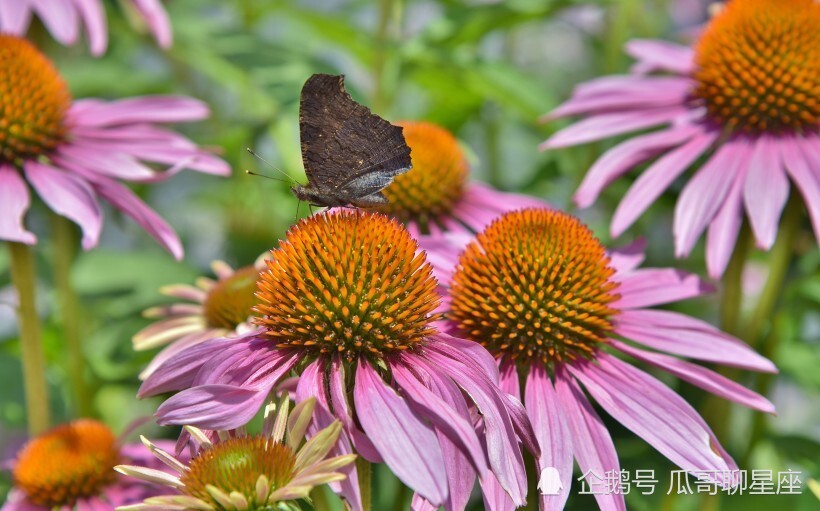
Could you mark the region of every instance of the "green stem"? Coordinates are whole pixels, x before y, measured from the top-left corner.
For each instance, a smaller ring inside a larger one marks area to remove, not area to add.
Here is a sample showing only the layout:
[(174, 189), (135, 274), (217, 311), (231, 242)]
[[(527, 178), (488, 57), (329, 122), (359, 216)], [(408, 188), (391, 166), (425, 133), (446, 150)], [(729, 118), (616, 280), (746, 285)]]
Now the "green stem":
[[(744, 453), (741, 459), (741, 467), (748, 467), (751, 456), (756, 446), (765, 435), (768, 425), (769, 415), (764, 413), (755, 413), (753, 419), (751, 432), (749, 436), (749, 440)], [(776, 324), (770, 331), (761, 347), (760, 353), (767, 358), (772, 359), (776, 351), (781, 337)], [(771, 374), (760, 374), (757, 378), (755, 391), (764, 396), (768, 396), (775, 375)], [(781, 313), (778, 318), (775, 318), (775, 322), (782, 322), (783, 318)]]
[(409, 488), (401, 482), (399, 480), (398, 484), (398, 488), (394, 502), (394, 511), (402, 511), (408, 508)]
[(385, 77), (385, 73), (389, 51), (390, 39), (389, 35), (390, 23), (394, 6), (393, 0), (379, 0), (378, 5), (378, 19), (375, 36), (375, 50), (373, 68), (374, 94), (373, 97), (373, 110), (383, 114), (388, 102), (386, 96)]
[(358, 456), (356, 460), (356, 466), (357, 472), (363, 511), (370, 511), (372, 507), (372, 468), (371, 464), (360, 456)]
[(788, 268), (791, 261), (802, 218), (802, 204), (800, 200), (793, 197), (787, 204), (780, 226), (777, 238), (770, 254), (768, 277), (754, 310), (743, 332), (743, 337), (753, 348), (758, 345), (763, 330), (770, 320), (776, 304), (780, 296)]
[(721, 328), (726, 332), (737, 336), (743, 295), (742, 282), (743, 271), (749, 252), (751, 235), (748, 225), (744, 223), (740, 231), (731, 259), (723, 277), (723, 286), (720, 305)]
[(331, 508), (326, 494), (325, 485), (314, 488), (310, 493), (310, 497), (313, 507), (314, 511), (330, 511)]
[(25, 395), (29, 434), (33, 436), (42, 433), (50, 427), (50, 412), (45, 367), (45, 361), (39, 320), (36, 309), (35, 294), (36, 274), (33, 254), (27, 245), (13, 242), (8, 242), (11, 259), (11, 274), (12, 282), (17, 291), (19, 303), (17, 310)]
[(77, 237), (74, 225), (64, 217), (52, 214), (52, 223), (54, 238), (54, 247), (52, 260), (56, 290), (59, 307), (59, 314), (63, 336), (67, 352), (68, 373), (75, 403), (75, 410), (81, 417), (88, 417), (93, 416), (92, 395), (85, 379), (85, 359), (83, 355), (79, 301), (71, 282), (71, 270), (77, 247)]

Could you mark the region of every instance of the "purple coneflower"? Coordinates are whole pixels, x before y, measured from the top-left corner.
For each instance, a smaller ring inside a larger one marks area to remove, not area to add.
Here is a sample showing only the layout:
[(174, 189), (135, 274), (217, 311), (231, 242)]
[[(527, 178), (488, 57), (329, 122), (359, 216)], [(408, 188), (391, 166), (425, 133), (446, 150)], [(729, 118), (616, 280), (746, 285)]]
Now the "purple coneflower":
[[(105, 52), (108, 42), (108, 36), (104, 6), (102, 0), (0, 0), (0, 32), (24, 37), (29, 27), (33, 13), (38, 16), (46, 28), (57, 41), (64, 45), (73, 45), (78, 39), (81, 26), (85, 26), (89, 47), (92, 54), (98, 56)], [(172, 41), (172, 32), (169, 18), (160, 0), (132, 0), (122, 6), (132, 9), (147, 27), (161, 47), (165, 49), (170, 48)]]
[(204, 341), (221, 337), (233, 337), (248, 333), (254, 329), (248, 321), (253, 314), (253, 308), (258, 302), (255, 295), (257, 278), (261, 267), (249, 266), (235, 270), (223, 261), (214, 261), (211, 266), (217, 280), (202, 277), (198, 279), (195, 286), (180, 284), (166, 286), (159, 290), (162, 294), (187, 301), (149, 308), (143, 312), (144, 317), (161, 319), (137, 333), (133, 339), (134, 349), (140, 351), (168, 345), (153, 358), (151, 362), (140, 375), (140, 379), (145, 379), (157, 367), (174, 355)]
[(397, 177), (383, 192), (388, 199), (388, 204), (382, 207), (381, 211), (402, 221), (412, 234), (427, 233), (435, 235), (445, 231), (466, 232), (473, 233), (481, 230), (498, 215), (516, 208), (525, 207), (543, 207), (545, 203), (529, 196), (502, 192), (495, 190), (489, 186), (475, 182), (468, 182), (469, 166), (464, 153), (455, 137), (445, 129), (432, 123), (421, 121), (400, 122), (406, 142), (410, 148), (413, 168), (408, 172)]
[(172, 470), (172, 474), (160, 472), (148, 466), (120, 465), (114, 468), (120, 473), (137, 478), (145, 482), (170, 488), (170, 494), (153, 496), (140, 503), (117, 507), (118, 511), (147, 511), (161, 509), (184, 511), (206, 511), (272, 509), (287, 511), (300, 511), (299, 500), (306, 499), (314, 487), (346, 479), (343, 472), (357, 457), (352, 454), (328, 457), (342, 430), (340, 421), (336, 421), (314, 434), (310, 440), (303, 442), (315, 405), (315, 398), (302, 401), (289, 414), (289, 402), (286, 393), (273, 414), (273, 402), (266, 407), (263, 434), (249, 435), (236, 431), (212, 435), (190, 426), (185, 427), (193, 452), (190, 461), (172, 454), (141, 436), (142, 442), (156, 458)]
[[(188, 139), (154, 124), (191, 121), (208, 117), (208, 107), (199, 101), (183, 97), (140, 97), (108, 102), (95, 99), (72, 101), (67, 86), (49, 60), (27, 41), (13, 36), (0, 35), (0, 56), (3, 62), (3, 71), (0, 75), (0, 205), (0, 239), (28, 244), (36, 244), (36, 237), (23, 226), (23, 218), (30, 205), (29, 184), (49, 208), (77, 223), (83, 231), (82, 246), (86, 249), (96, 246), (103, 224), (103, 216), (98, 197), (104, 199), (136, 222), (177, 258), (181, 258), (183, 250), (177, 235), (167, 223), (118, 180), (149, 182), (164, 179), (185, 168), (217, 175), (227, 175), (231, 171), (225, 162), (203, 151)], [(170, 167), (162, 173), (147, 165), (143, 161)]]
[[(728, 2), (709, 24), (693, 49), (662, 41), (632, 41), (626, 50), (638, 60), (632, 75), (601, 78), (577, 87), (571, 99), (549, 114), (549, 118), (582, 115), (588, 118), (564, 129), (542, 144), (542, 148), (566, 147), (661, 125), (666, 129), (635, 136), (607, 151), (591, 168), (575, 196), (577, 205), (588, 207), (607, 185), (633, 168), (658, 156), (633, 184), (614, 214), (610, 229), (615, 237), (625, 231), (682, 173), (702, 157), (706, 161), (684, 187), (677, 202), (674, 219), (675, 251), (680, 258), (688, 255), (704, 230), (708, 228), (706, 257), (710, 276), (722, 276), (737, 239), (745, 208), (759, 248), (769, 249), (776, 237), (780, 215), (790, 196), (790, 178), (799, 189), (814, 226), (816, 237), (820, 240), (820, 139), (818, 132), (820, 105), (820, 3), (812, 0), (748, 0)], [(655, 71), (664, 72), (663, 76), (647, 74)]]
[[(164, 465), (151, 456), (140, 444), (121, 444), (108, 427), (97, 421), (82, 419), (58, 426), (29, 441), (22, 449), (12, 463), (13, 486), (1, 511), (16, 511), (89, 510), (104, 511), (145, 499), (160, 493), (158, 489), (141, 481), (130, 480), (116, 474), (114, 466), (124, 462), (139, 464), (150, 468), (158, 473), (163, 473)], [(173, 442), (163, 442), (166, 447), (173, 448)]]
[[(603, 246), (581, 222), (562, 212), (543, 209), (528, 209), (503, 215), (464, 247), (454, 243), (448, 247), (437, 240), (429, 250), (437, 253), (436, 275), (449, 290), (448, 329), (451, 333), (481, 343), (495, 356), (500, 367), (501, 389), (520, 397), (519, 372), (525, 377), (524, 402), (541, 448), (540, 469), (555, 468), (560, 475), (563, 489), (558, 496), (541, 496), (541, 509), (561, 510), (569, 493), (574, 456), (582, 472), (592, 471), (598, 478), (620, 468), (612, 440), (582, 389), (582, 385), (604, 410), (686, 471), (729, 471), (737, 468), (698, 413), (668, 386), (613, 354), (626, 355), (656, 367), (715, 394), (764, 412), (773, 412), (773, 406), (767, 399), (708, 369), (664, 353), (758, 371), (775, 372), (775, 366), (740, 341), (699, 320), (671, 311), (649, 308), (700, 295), (707, 287), (696, 277), (674, 269), (637, 268), (643, 258), (642, 248), (635, 246), (607, 255)], [(623, 494), (601, 492), (596, 497), (602, 510), (624, 509)]]
[[(377, 213), (342, 210), (315, 215), (296, 224), (266, 262), (268, 269), (260, 274), (256, 323), (261, 330), (243, 337), (208, 341), (180, 353), (159, 366), (143, 383), (139, 396), (182, 390), (161, 405), (156, 415), (162, 424), (192, 424), (207, 429), (234, 429), (250, 421), (276, 384), (294, 369), (300, 375), (296, 392), (298, 402), (314, 396), (318, 404), (313, 428), (322, 428), (338, 418), (346, 431), (335, 450), (341, 454), (355, 452), (370, 462), (385, 462), (402, 481), (435, 506), (443, 505), (449, 510), (463, 510), (477, 474), (487, 486), (497, 480), (518, 506), (524, 503), (527, 483), (517, 435), (535, 447), (521, 403), (497, 389), (498, 373), (494, 360), (480, 345), (438, 332), (434, 326), (440, 301), (431, 267), (406, 230), (397, 221)], [(356, 471), (338, 489), (354, 509), (362, 509)], [(471, 411), (477, 409), (480, 434), (476, 432)]]

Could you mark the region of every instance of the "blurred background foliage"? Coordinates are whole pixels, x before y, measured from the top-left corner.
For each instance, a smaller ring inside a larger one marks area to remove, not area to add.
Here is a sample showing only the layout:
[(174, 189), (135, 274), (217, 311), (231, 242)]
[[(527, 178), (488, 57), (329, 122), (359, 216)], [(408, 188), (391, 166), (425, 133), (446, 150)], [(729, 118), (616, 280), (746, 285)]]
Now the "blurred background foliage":
[[(303, 181), (298, 135), (298, 96), (304, 80), (314, 72), (344, 73), (353, 96), (390, 120), (427, 119), (447, 127), (462, 140), (471, 160), (473, 177), (505, 190), (529, 193), (578, 214), (607, 242), (609, 217), (631, 181), (624, 178), (607, 189), (594, 208), (576, 213), (570, 199), (587, 168), (611, 142), (543, 153), (536, 146), (562, 123), (540, 124), (537, 119), (567, 97), (575, 83), (604, 74), (624, 72), (630, 64), (621, 47), (631, 38), (660, 37), (687, 42), (707, 16), (706, 0), (514, 0), (503, 2), (484, 0), (306, 0), (173, 0), (166, 2), (174, 30), (174, 47), (165, 53), (132, 26), (139, 22), (115, 1), (107, 2), (111, 42), (106, 56), (93, 60), (84, 46), (59, 47), (35, 25), (32, 36), (53, 59), (76, 97), (120, 98), (133, 95), (179, 93), (198, 97), (212, 106), (210, 120), (183, 128), (189, 137), (221, 154), (235, 169), (227, 180), (186, 172), (167, 182), (136, 190), (179, 231), (186, 249), (186, 260), (176, 263), (139, 229), (110, 211), (99, 249), (78, 254), (71, 278), (82, 299), (81, 321), (95, 412), (119, 432), (136, 417), (151, 415), (158, 401), (136, 401), (137, 374), (152, 354), (132, 351), (130, 338), (148, 323), (139, 312), (164, 301), (156, 290), (164, 284), (194, 281), (214, 258), (243, 266), (274, 245), (301, 212), (286, 183), (247, 176), (247, 168), (277, 177), (278, 172), (246, 154), (250, 146), (278, 168)], [(778, 417), (766, 417), (735, 407), (723, 441), (746, 469), (802, 470), (803, 482), (820, 476), (820, 279), (817, 246), (807, 229), (798, 260), (794, 263), (768, 338), (780, 337), (776, 351), (767, 340), (759, 348), (782, 369), (775, 378), (740, 375), (742, 383), (763, 389), (778, 406)], [(614, 437), (624, 469), (655, 469), (660, 481), (654, 495), (629, 494), (629, 509), (817, 510), (817, 499), (805, 488), (803, 496), (735, 496), (709, 500), (693, 496), (666, 497), (671, 465), (653, 449), (602, 413)], [(0, 455), (7, 460), (24, 439), (24, 407), (6, 250), (0, 253)], [(37, 246), (40, 298), (55, 419), (68, 420), (73, 414), (49, 264), (52, 246), (46, 241)], [(618, 244), (641, 235), (649, 240), (648, 266), (677, 265), (704, 274), (702, 246), (688, 261), (673, 261), (670, 235), (674, 189), (648, 211)], [(406, 509), (411, 495), (383, 466), (375, 473), (376, 510)], [(684, 312), (715, 322), (718, 302), (715, 297), (685, 302)], [(765, 275), (765, 253), (747, 271), (750, 304)], [(48, 241), (48, 220), (43, 208), (29, 215), (28, 225)], [(696, 406), (703, 402), (704, 393), (670, 378), (666, 380)], [(567, 509), (596, 509), (592, 497), (579, 495), (576, 481)], [(154, 427), (147, 436), (173, 436), (176, 431)], [(0, 478), (0, 496), (4, 495), (10, 481)]]

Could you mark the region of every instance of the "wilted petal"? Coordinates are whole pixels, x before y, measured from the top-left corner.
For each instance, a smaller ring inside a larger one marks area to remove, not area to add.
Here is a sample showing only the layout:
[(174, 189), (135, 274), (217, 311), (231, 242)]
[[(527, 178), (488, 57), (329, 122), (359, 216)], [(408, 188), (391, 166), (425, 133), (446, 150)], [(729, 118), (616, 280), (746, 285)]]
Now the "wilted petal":
[(4, 209), (0, 217), (0, 239), (28, 244), (36, 244), (36, 238), (34, 234), (26, 230), (23, 224), (23, 218), (30, 205), (30, 197), (28, 189), (24, 181), (16, 169), (10, 166), (0, 164), (0, 203)]

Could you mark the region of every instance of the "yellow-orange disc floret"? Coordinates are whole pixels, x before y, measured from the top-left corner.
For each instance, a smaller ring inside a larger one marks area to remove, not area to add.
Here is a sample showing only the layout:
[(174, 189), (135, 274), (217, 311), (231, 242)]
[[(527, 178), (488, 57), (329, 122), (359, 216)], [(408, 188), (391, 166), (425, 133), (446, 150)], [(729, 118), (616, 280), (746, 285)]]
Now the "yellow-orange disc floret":
[(817, 130), (820, 117), (820, 3), (815, 0), (731, 0), (709, 24), (696, 47), (695, 61), (696, 65), (694, 97), (705, 105), (712, 120), (730, 131), (738, 130), (749, 133), (791, 133)]
[(461, 256), (451, 286), (451, 317), (458, 325), (464, 336), (482, 344), (492, 353), (528, 363), (535, 359), (549, 364), (579, 357), (591, 357), (612, 329), (610, 317), (618, 311), (608, 305), (618, 298), (616, 291), (618, 283), (610, 279), (614, 273), (603, 247), (587, 227), (574, 217), (561, 212), (542, 209), (529, 209), (509, 213), (494, 222), (469, 245)]
[(114, 435), (107, 426), (96, 421), (83, 419), (59, 426), (31, 440), (23, 449), (13, 470), (14, 484), (24, 491), (30, 501), (43, 507), (72, 506), (80, 498), (98, 495), (115, 477), (113, 468), (120, 460), (119, 452)]
[(440, 302), (431, 268), (422, 252), (418, 252), (416, 243), (398, 222), (378, 213), (345, 211), (313, 216), (300, 222), (290, 230), (278, 249), (273, 249), (265, 271), (260, 274), (256, 323), (264, 328), (279, 347), (299, 347), (317, 354), (341, 353), (349, 360), (360, 354), (378, 359), (391, 352), (412, 348), (433, 332), (434, 311)]
[(203, 450), (189, 463), (189, 469), (179, 477), (184, 486), (182, 490), (185, 494), (199, 499), (212, 505), (214, 509), (225, 509), (207, 488), (214, 487), (226, 495), (236, 492), (245, 497), (251, 506), (249, 509), (268, 509), (267, 502), (259, 502), (257, 487), (260, 476), (264, 476), (271, 492), (285, 486), (293, 479), (296, 457), (289, 447), (265, 437), (243, 437), (233, 438), (214, 444), (212, 448)]
[(18, 164), (21, 159), (37, 157), (56, 147), (66, 134), (65, 117), (72, 101), (67, 86), (50, 61), (25, 39), (0, 34), (0, 163)]
[(403, 128), (404, 137), (410, 149), (413, 168), (406, 173), (399, 176), (383, 191), (389, 202), (380, 210), (394, 216), (405, 222), (409, 221), (428, 222), (451, 211), (455, 202), (462, 196), (468, 175), (468, 165), (464, 154), (454, 136), (443, 128), (428, 122), (405, 122), (399, 123)]
[(245, 322), (253, 312), (253, 308), (258, 302), (255, 293), (257, 287), (256, 282), (260, 272), (253, 266), (239, 269), (232, 275), (219, 281), (209, 291), (203, 305), (205, 318), (209, 327), (233, 330), (241, 323)]

